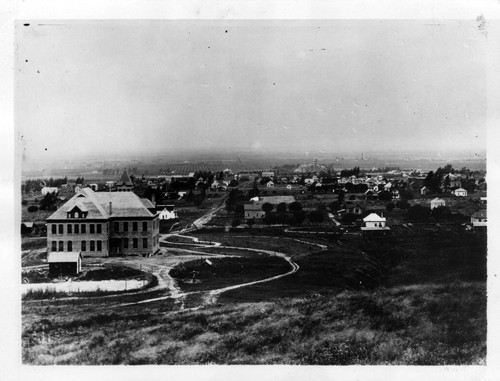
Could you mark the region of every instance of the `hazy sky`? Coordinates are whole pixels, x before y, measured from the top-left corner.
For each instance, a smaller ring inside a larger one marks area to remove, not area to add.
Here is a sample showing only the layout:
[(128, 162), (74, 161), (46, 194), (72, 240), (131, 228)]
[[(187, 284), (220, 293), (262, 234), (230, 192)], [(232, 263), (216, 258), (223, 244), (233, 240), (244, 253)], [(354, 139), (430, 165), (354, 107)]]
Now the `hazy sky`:
[(24, 21), (16, 26), (16, 129), (23, 136), (24, 158), (30, 162), (91, 152), (99, 153), (186, 152), (190, 149), (264, 151), (274, 150), (319, 151), (323, 153), (395, 150), (464, 150), (472, 153), (486, 148), (486, 38), (475, 21), (415, 21), (332, 20), (328, 21), (48, 21)]

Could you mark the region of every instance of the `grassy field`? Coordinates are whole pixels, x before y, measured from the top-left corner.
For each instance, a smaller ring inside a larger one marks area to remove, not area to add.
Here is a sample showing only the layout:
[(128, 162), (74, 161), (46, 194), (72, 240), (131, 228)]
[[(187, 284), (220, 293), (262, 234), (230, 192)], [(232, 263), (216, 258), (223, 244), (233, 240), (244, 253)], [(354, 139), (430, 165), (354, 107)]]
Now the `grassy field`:
[[(281, 258), (268, 256), (258, 256), (254, 254), (251, 258), (211, 258), (211, 265), (206, 264), (205, 259), (196, 260), (184, 263), (176, 267), (170, 271), (170, 275), (177, 280), (178, 285), (182, 290), (187, 292), (192, 291), (209, 290), (241, 283), (249, 282), (266, 278), (285, 273), (290, 270), (289, 264)], [(192, 281), (195, 277), (196, 281)]]
[(285, 298), (269, 302), (234, 304), (210, 307), (201, 310), (164, 314), (166, 306), (158, 305), (105, 312), (72, 315), (70, 319), (27, 316), (23, 324), (23, 362), (33, 364), (303, 364), (331, 365), (370, 364), (442, 365), (447, 364), (484, 364), (486, 352), (486, 334), (485, 325), (486, 293), (483, 283), (454, 283), (446, 285), (403, 286), (369, 292), (346, 291), (339, 294), (329, 293), (302, 298)]
[[(265, 231), (222, 233), (201, 233), (196, 236), (200, 239), (222, 241), (227, 245), (279, 251), (288, 254), (300, 267), (299, 272), (275, 281), (237, 289), (221, 294), (216, 304), (203, 307), (197, 311), (181, 310), (174, 299), (124, 307), (117, 306), (118, 298), (105, 302), (101, 299), (78, 301), (33, 302), (23, 303), (23, 362), (31, 364), (208, 364), (403, 364), (407, 365), (484, 364), (486, 353), (486, 233), (464, 232), (456, 226), (414, 226), (411, 230), (395, 229), (391, 235), (381, 237), (345, 236), (341, 239), (303, 234), (284, 235), (277, 231), (267, 231), (274, 237), (265, 237)], [(215, 287), (229, 273), (239, 283), (261, 266), (255, 263), (248, 275), (239, 262), (228, 262), (227, 269), (211, 282), (180, 286)], [(186, 307), (200, 305), (200, 294), (191, 294), (185, 302)], [(216, 253), (220, 248), (195, 249)], [(123, 300), (141, 300), (139, 294)], [(317, 245), (327, 245), (326, 251)], [(201, 262), (190, 270), (201, 266)]]

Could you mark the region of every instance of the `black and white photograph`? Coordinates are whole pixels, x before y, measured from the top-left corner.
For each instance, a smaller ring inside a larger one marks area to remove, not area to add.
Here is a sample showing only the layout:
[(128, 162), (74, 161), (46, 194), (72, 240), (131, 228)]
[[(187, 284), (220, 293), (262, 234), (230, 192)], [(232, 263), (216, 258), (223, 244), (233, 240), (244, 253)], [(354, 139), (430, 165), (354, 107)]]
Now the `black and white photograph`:
[(491, 64), (491, 27), (484, 14), (466, 19), (307, 19), (17, 19), (13, 26), (14, 133), (17, 254), (20, 359), (22, 366), (164, 365), (467, 366), (487, 367), (489, 354), (488, 253), (489, 212), (488, 127), (491, 118), (488, 93)]

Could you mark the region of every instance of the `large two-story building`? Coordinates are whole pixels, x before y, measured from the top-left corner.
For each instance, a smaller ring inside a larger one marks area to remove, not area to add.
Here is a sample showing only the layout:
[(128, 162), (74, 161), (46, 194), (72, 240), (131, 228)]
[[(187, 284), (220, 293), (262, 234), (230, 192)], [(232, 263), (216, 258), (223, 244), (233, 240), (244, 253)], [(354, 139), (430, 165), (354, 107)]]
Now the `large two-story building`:
[(84, 256), (150, 255), (159, 250), (159, 219), (155, 207), (148, 199), (140, 198), (132, 192), (95, 192), (88, 188), (84, 188), (76, 194), (47, 219), (47, 252), (66, 252), (79, 251)]

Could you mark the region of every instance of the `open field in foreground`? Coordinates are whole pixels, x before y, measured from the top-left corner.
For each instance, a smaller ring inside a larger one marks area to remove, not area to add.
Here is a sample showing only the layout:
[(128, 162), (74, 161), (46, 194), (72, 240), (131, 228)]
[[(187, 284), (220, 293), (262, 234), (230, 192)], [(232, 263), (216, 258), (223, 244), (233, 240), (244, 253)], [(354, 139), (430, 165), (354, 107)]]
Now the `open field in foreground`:
[[(380, 237), (347, 236), (339, 240), (299, 235), (276, 237), (235, 233), (224, 236), (225, 244), (261, 250), (275, 250), (286, 254), (301, 267), (297, 272), (283, 278), (221, 293), (215, 304), (207, 303), (202, 293), (189, 294), (182, 303), (169, 297), (143, 304), (122, 305), (126, 301), (141, 301), (147, 294), (103, 299), (38, 301), (23, 303), (23, 362), (30, 364), (362, 364), (483, 364), (486, 357), (486, 234), (461, 232), (447, 227), (424, 231), (417, 230)], [(234, 255), (234, 249), (210, 246), (187, 249), (196, 251), (188, 255), (176, 247), (166, 248), (168, 254), (158, 257), (125, 259), (143, 268), (150, 262), (169, 270), (178, 264), (181, 257), (203, 263), (202, 255)], [(208, 278), (206, 282), (192, 285), (209, 289), (228, 279)], [(236, 267), (252, 257), (242, 250), (244, 260), (233, 261)], [(151, 290), (148, 294), (163, 295), (164, 291)], [(232, 273), (230, 267), (218, 274)], [(221, 267), (232, 265), (230, 260)]]
[(287, 298), (270, 302), (217, 305), (194, 311), (168, 312), (171, 307), (160, 302), (138, 307), (67, 316), (63, 319), (52, 320), (29, 316), (23, 326), (23, 362), (35, 364), (318, 364), (326, 365), (363, 364), (484, 364), (486, 352), (486, 293), (483, 283), (455, 283), (446, 285), (403, 286), (369, 292), (346, 291), (336, 295), (329, 293), (302, 298)]

